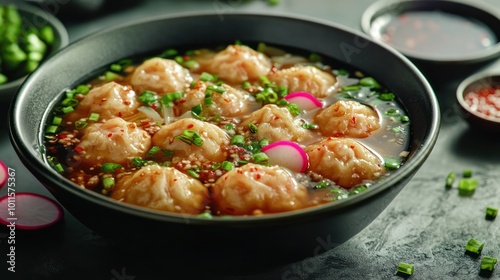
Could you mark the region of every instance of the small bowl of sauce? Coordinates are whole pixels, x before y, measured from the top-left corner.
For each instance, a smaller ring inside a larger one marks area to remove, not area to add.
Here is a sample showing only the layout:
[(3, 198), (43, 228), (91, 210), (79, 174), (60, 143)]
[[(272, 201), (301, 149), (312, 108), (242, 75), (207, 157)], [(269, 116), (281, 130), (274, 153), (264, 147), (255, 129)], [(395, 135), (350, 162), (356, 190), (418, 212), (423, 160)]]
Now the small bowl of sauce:
[(471, 127), (490, 132), (500, 133), (500, 70), (486, 70), (470, 76), (460, 83), (457, 89), (456, 97), (461, 109), (461, 114), (465, 120), (469, 123)]
[(500, 12), (495, 8), (481, 3), (469, 1), (429, 0), (381, 0), (372, 4), (364, 13), (362, 19), (362, 30), (375, 39), (396, 49), (414, 61), (437, 62), (441, 64), (472, 63), (490, 60), (500, 55)]

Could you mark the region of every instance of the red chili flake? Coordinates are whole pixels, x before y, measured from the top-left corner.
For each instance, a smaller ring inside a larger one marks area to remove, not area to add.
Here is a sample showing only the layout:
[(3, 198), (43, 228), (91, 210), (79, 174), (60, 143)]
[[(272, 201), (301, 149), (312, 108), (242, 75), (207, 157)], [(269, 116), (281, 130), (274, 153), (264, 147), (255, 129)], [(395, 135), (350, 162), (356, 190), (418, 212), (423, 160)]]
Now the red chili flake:
[(356, 118), (354, 115), (351, 120), (352, 123), (355, 124), (356, 124)]
[(124, 129), (119, 130), (122, 132), (124, 132)]
[(261, 175), (259, 174), (257, 174), (254, 176), (255, 180), (260, 180), (261, 179)]
[(189, 129), (194, 127), (194, 124), (190, 124), (186, 127)]
[(78, 153), (81, 153), (85, 150), (80, 146), (76, 146), (74, 149), (74, 151)]
[(144, 126), (148, 126), (149, 124), (150, 123), (146, 121), (142, 121), (142, 125)]
[(158, 107), (156, 103), (153, 103), (151, 106), (152, 109), (157, 109)]
[(63, 139), (67, 138), (67, 134), (59, 134), (58, 137), (59, 139)]
[(350, 148), (353, 149), (356, 147), (353, 145), (351, 145)]
[(190, 60), (190, 56), (186, 55), (184, 57), (183, 55), (183, 60)]
[(109, 138), (112, 137), (113, 134), (111, 133), (110, 133), (107, 135)]
[(173, 179), (174, 182), (177, 182), (178, 179), (174, 178), (176, 179)]
[(280, 118), (281, 117), (275, 116), (274, 116), (273, 120), (279, 120)]
[(338, 132), (337, 131), (334, 135), (334, 137), (341, 137), (342, 135), (342, 133)]
[(122, 117), (122, 112), (119, 112), (118, 115), (120, 117)]

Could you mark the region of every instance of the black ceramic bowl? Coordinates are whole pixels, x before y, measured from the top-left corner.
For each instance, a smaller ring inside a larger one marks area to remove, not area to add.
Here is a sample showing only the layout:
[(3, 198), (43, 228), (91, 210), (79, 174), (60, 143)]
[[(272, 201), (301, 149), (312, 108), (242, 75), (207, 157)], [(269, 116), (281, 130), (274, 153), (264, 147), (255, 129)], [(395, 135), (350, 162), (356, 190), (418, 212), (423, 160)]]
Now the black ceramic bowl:
[[(472, 75), (463, 80), (459, 85), (456, 92), (456, 97), (460, 107), (461, 116), (468, 122), (471, 128), (479, 132), (491, 134), (493, 133), (497, 135), (500, 134), (500, 111), (496, 109), (494, 105), (487, 106), (475, 105), (472, 107), (466, 100), (467, 94), (479, 93), (484, 90), (484, 94), (495, 92), (494, 88), (497, 88), (500, 93), (500, 71), (491, 68)], [(487, 115), (479, 111), (485, 111), (489, 108), (491, 108), (493, 113), (498, 115)], [(485, 99), (483, 99), (477, 95), (475, 95), (476, 104), (483, 103)], [(486, 94), (482, 96), (486, 98)]]
[[(68, 34), (63, 24), (53, 15), (48, 11), (31, 5), (16, 3), (15, 6), (22, 18), (24, 26), (29, 27), (41, 27), (47, 25), (51, 26), (54, 32), (54, 42), (50, 48), (50, 52), (45, 55), (48, 57), (67, 45), (69, 42)], [(3, 104), (8, 104), (16, 92), (27, 76), (26, 75), (1, 85), (0, 86), (0, 102)]]
[[(72, 44), (54, 56), (31, 76), (21, 88), (11, 108), (9, 123), (12, 143), (25, 165), (68, 211), (85, 225), (103, 236), (132, 244), (156, 244), (156, 246), (144, 245), (143, 250), (154, 247), (161, 248), (163, 254), (185, 252), (198, 256), (205, 256), (205, 260), (216, 260), (220, 257), (235, 260), (256, 256), (258, 261), (271, 258), (275, 261), (284, 261), (318, 254), (341, 244), (358, 233), (381, 213), (425, 161), (436, 141), (440, 119), (438, 105), (432, 89), (418, 70), (402, 55), (369, 39), (363, 34), (348, 30), (335, 24), (281, 15), (266, 15), (225, 13), (224, 15), (212, 14), (189, 14), (153, 19), (117, 27), (91, 36)], [(215, 218), (211, 220), (195, 217), (153, 211), (117, 202), (99, 194), (78, 187), (54, 171), (44, 159), (41, 152), (42, 134), (41, 128), (49, 110), (65, 88), (74, 86), (90, 77), (96, 71), (120, 59), (178, 46), (211, 45), (231, 43), (236, 40), (247, 42), (260, 42), (308, 50), (348, 64), (367, 73), (372, 73), (375, 78), (397, 93), (411, 120), (411, 145), (407, 162), (391, 176), (364, 192), (340, 202), (294, 212), (258, 217)]]

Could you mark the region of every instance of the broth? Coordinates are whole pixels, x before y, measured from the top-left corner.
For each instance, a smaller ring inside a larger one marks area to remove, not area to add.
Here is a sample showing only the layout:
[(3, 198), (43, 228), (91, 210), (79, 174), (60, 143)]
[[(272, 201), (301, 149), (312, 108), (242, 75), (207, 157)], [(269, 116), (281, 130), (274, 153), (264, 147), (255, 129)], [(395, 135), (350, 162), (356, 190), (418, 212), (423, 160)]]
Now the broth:
[[(45, 129), (45, 149), (48, 162), (65, 177), (81, 187), (98, 192), (118, 200), (154, 209), (209, 217), (227, 215), (259, 215), (291, 211), (344, 199), (367, 189), (399, 168), (406, 159), (410, 135), (410, 123), (405, 111), (395, 95), (371, 77), (338, 62), (302, 51), (270, 47), (261, 43), (252, 47), (236, 44), (221, 48), (203, 48), (182, 51), (171, 49), (157, 55), (122, 60), (103, 70), (99, 76), (71, 89), (64, 90), (62, 99), (51, 110)], [(308, 158), (307, 170), (292, 170), (295, 163), (283, 161), (293, 149), (277, 154), (286, 166), (277, 167), (272, 164), (273, 155), (261, 151), (268, 145), (281, 140), (298, 144)], [(246, 74), (231, 75), (217, 68), (232, 63), (234, 59), (215, 63), (216, 59), (227, 59), (230, 53), (256, 60), (245, 66), (243, 60), (229, 66), (235, 71), (243, 67)], [(166, 72), (160, 67), (173, 67), (174, 71), (167, 70), (170, 86), (185, 86), (185, 90), (162, 92), (157, 79), (152, 85), (149, 79)], [(292, 91), (320, 102), (321, 107), (305, 109), (286, 99)], [(110, 106), (105, 102), (132, 96)], [(159, 66), (162, 70), (158, 75), (148, 76), (150, 71), (156, 71)], [(331, 120), (340, 126), (330, 128)], [(266, 75), (251, 75), (262, 70)], [(301, 90), (308, 87), (311, 91), (305, 94)], [(166, 192), (168, 197), (155, 199)], [(179, 193), (189, 197), (174, 197)], [(109, 106), (96, 113), (101, 106)], [(374, 118), (378, 124), (370, 123)], [(348, 147), (345, 151), (337, 147)], [(114, 150), (118, 144), (121, 150)], [(337, 116), (338, 111), (345, 113)]]

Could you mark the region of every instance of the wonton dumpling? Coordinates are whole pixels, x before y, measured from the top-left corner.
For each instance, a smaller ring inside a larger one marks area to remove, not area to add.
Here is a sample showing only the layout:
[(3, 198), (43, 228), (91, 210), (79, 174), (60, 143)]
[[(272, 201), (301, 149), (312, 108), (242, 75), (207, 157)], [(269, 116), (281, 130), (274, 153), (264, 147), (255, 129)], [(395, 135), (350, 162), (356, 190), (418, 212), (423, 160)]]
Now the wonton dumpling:
[(173, 168), (156, 165), (148, 165), (132, 174), (119, 177), (111, 196), (114, 199), (136, 205), (158, 210), (181, 213), (195, 214), (199, 214), (204, 210), (209, 199), (208, 190), (201, 182)]
[(348, 188), (355, 186), (362, 183), (366, 180), (374, 180), (380, 177), (383, 172), (381, 160), (368, 149), (355, 140), (346, 138), (328, 138), (316, 143), (306, 146), (305, 150), (309, 157), (309, 161), (310, 165), (308, 170), (317, 173), (343, 187)]
[(136, 100), (136, 94), (131, 87), (121, 85), (115, 82), (110, 82), (94, 88), (86, 94), (76, 107), (74, 112), (69, 113), (67, 116), (67, 120), (75, 121), (84, 118), (88, 118), (92, 112), (99, 114), (100, 120), (106, 120), (115, 117), (126, 117), (135, 114), (137, 109), (140, 105)]
[(306, 207), (308, 198), (307, 189), (296, 181), (287, 171), (277, 166), (269, 167), (250, 163), (230, 171), (217, 180), (212, 189), (212, 195), (215, 209), (223, 214), (236, 215), (247, 215), (273, 213), (283, 212), (300, 209)]
[(333, 136), (338, 137), (343, 136), (361, 138), (367, 137), (374, 131), (380, 128), (379, 118), (376, 112), (370, 107), (355, 101), (340, 100), (320, 112), (315, 118), (315, 122), (319, 127), (320, 132), (325, 136)]
[[(153, 145), (158, 146), (163, 149), (173, 152), (174, 157), (180, 157), (195, 160), (222, 161), (227, 157), (222, 147), (229, 145), (229, 137), (226, 132), (217, 126), (212, 124), (191, 118), (185, 118), (163, 126), (152, 138)], [(195, 131), (203, 141), (202, 145), (198, 146), (194, 144), (185, 143), (181, 139), (177, 139), (176, 136), (183, 135), (186, 130)]]
[(275, 83), (278, 85), (287, 87), (289, 92), (295, 92), (302, 91), (310, 93), (319, 98), (325, 97), (333, 91), (336, 80), (335, 75), (319, 69), (313, 66), (294, 66), (294, 67), (283, 69), (270, 74), (268, 77), (270, 81)]
[(240, 84), (246, 81), (252, 81), (257, 80), (262, 76), (268, 74), (272, 65), (270, 59), (263, 54), (243, 45), (229, 45), (226, 49), (217, 53), (212, 57), (208, 59), (200, 59), (199, 62), (201, 66), (201, 69), (212, 74), (218, 75), (219, 78), (224, 81), (235, 84)]
[(281, 108), (273, 104), (269, 104), (250, 114), (241, 124), (241, 126), (248, 130), (248, 125), (253, 122), (258, 128), (256, 136), (259, 140), (265, 138), (272, 142), (280, 140), (289, 140), (299, 142), (309, 139), (311, 136), (308, 130), (303, 128), (300, 121), (293, 116), (287, 108)]
[(152, 58), (145, 61), (134, 70), (131, 77), (130, 82), (133, 88), (140, 94), (146, 90), (154, 91), (160, 95), (172, 92), (184, 92), (189, 86), (192, 80), (192, 78), (188, 70), (177, 63), (176, 61), (162, 58)]
[(90, 124), (85, 130), (80, 142), (78, 146), (84, 151), (81, 155), (83, 164), (90, 166), (100, 165), (106, 163), (116, 163), (124, 165), (132, 158), (137, 157), (142, 157), (148, 152), (151, 147), (151, 137), (147, 132), (138, 127), (135, 123), (127, 122), (120, 118), (114, 118), (102, 123)]

